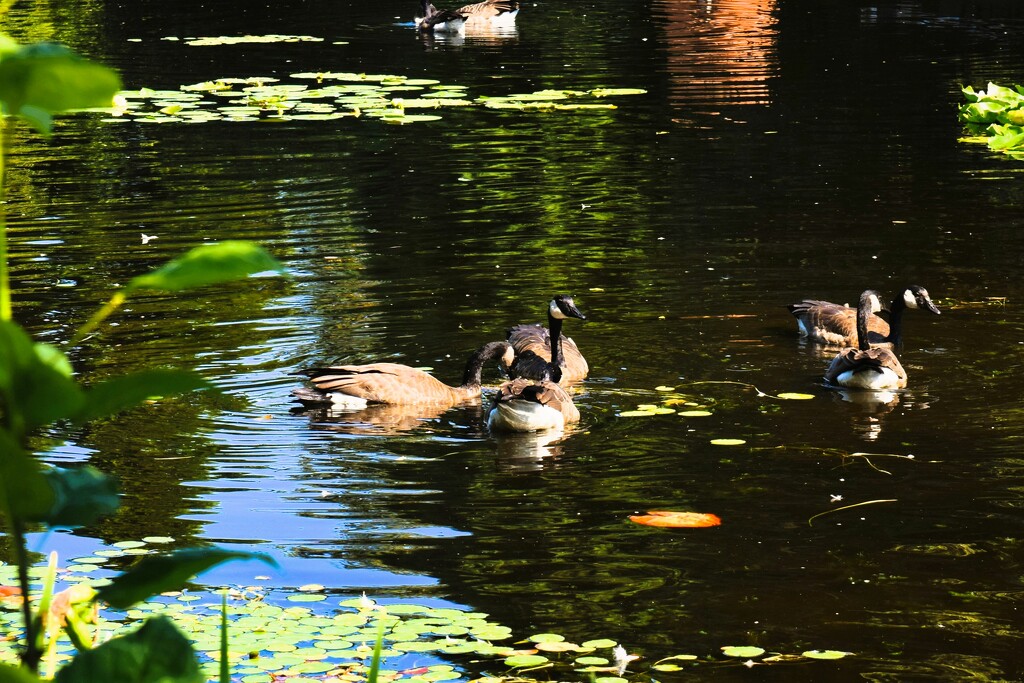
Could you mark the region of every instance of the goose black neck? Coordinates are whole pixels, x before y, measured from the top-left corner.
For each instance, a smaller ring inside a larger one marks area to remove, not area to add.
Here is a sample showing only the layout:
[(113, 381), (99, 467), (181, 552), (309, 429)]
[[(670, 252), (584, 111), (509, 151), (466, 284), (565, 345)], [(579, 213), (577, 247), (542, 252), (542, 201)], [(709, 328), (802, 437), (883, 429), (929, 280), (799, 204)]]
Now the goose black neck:
[(864, 352), (870, 348), (868, 328), (868, 317), (873, 314), (871, 296), (866, 293), (861, 296), (857, 312), (857, 334), (858, 348)]
[(902, 317), (904, 312), (907, 307), (903, 297), (898, 297), (891, 302), (890, 309), (890, 331), (888, 337), (888, 341), (892, 343), (894, 347), (901, 345), (902, 321)]
[(489, 361), (502, 355), (508, 347), (507, 342), (489, 342), (473, 353), (467, 363), (463, 378), (462, 387), (474, 387), (481, 385), (482, 370), (484, 365)]
[(552, 382), (559, 382), (561, 377), (561, 336), (562, 320), (553, 316), (549, 313), (549, 332), (551, 348), (550, 373)]

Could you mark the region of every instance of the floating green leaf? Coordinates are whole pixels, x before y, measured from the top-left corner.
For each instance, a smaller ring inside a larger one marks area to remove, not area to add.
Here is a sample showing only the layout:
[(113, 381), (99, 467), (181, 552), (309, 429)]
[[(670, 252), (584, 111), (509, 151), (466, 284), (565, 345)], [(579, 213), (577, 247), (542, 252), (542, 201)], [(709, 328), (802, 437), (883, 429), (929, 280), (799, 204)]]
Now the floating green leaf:
[(743, 439), (733, 438), (716, 438), (718, 439), (713, 439), (709, 442), (714, 445), (725, 446), (743, 445), (747, 442)]
[(744, 658), (752, 658), (759, 657), (765, 653), (765, 649), (754, 646), (723, 646), (721, 649), (724, 655), (729, 657)]
[(777, 399), (778, 398), (789, 400), (809, 400), (815, 398), (815, 396), (811, 394), (790, 392), (785, 392), (777, 395)]
[(581, 647), (592, 649), (613, 648), (618, 645), (618, 642), (610, 639), (595, 639), (586, 641), (581, 644)]
[(503, 662), (510, 667), (519, 668), (534, 667), (544, 665), (550, 661), (547, 657), (540, 655), (515, 655), (506, 658)]
[(803, 656), (813, 659), (832, 660), (839, 659), (852, 655), (854, 653), (835, 650), (810, 650), (802, 653)]

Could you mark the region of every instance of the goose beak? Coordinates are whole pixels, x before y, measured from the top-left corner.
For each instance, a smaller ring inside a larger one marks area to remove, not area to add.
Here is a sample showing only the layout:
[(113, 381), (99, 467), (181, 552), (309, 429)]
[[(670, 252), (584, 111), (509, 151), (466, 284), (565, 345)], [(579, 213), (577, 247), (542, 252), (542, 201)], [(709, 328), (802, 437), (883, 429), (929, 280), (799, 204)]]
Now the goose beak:
[(559, 307), (566, 316), (582, 320), (586, 320), (586, 316), (576, 307), (572, 298), (570, 297), (564, 297), (559, 303)]
[(922, 302), (922, 307), (929, 312), (938, 315), (942, 314), (940, 311), (930, 299), (924, 299)]

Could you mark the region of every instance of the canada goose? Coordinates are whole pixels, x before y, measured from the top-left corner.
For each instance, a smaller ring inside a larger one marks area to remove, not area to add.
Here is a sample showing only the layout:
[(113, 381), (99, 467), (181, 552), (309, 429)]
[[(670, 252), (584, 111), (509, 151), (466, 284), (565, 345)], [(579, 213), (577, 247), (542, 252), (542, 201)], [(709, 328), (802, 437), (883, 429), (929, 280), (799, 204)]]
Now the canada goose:
[(548, 328), (533, 324), (516, 325), (507, 332), (507, 339), (515, 355), (515, 359), (507, 369), (510, 377), (537, 380), (550, 380), (565, 386), (582, 380), (588, 375), (589, 368), (573, 339), (561, 335), (563, 320), (570, 318), (586, 320), (585, 316), (575, 305), (572, 296), (559, 294), (552, 298), (548, 307)]
[(880, 294), (873, 290), (865, 290), (861, 295), (856, 316), (858, 347), (845, 349), (834, 358), (826, 372), (824, 378), (828, 384), (850, 388), (877, 390), (888, 390), (906, 387), (907, 382), (907, 374), (892, 349), (884, 347), (871, 348), (868, 342), (869, 317), (881, 310)]
[(488, 417), (488, 428), (497, 431), (525, 432), (564, 428), (568, 424), (579, 422), (580, 414), (566, 389), (554, 382), (545, 380), (540, 382), (520, 378), (507, 382), (500, 387)]
[(327, 404), (349, 408), (360, 408), (373, 403), (410, 405), (422, 404), (451, 406), (481, 396), (481, 377), (483, 365), (489, 361), (504, 356), (506, 365), (512, 358), (511, 348), (507, 342), (490, 342), (474, 352), (467, 363), (462, 384), (457, 387), (448, 386), (424, 371), (404, 365), (392, 363), (378, 363), (305, 369), (297, 373), (308, 377), (315, 388), (298, 388), (292, 393), (306, 405)]
[(428, 0), (421, 0), (422, 17), (415, 17), (415, 23), (418, 30), (448, 33), (463, 33), (467, 27), (480, 26), (513, 26), (519, 10), (518, 0), (488, 0), (463, 6), (456, 10), (439, 10)]
[[(786, 307), (796, 317), (800, 334), (815, 342), (835, 346), (858, 346), (856, 327), (857, 310), (846, 306), (818, 300), (804, 300)], [(879, 316), (873, 314), (868, 320), (868, 343), (872, 346), (887, 345), (898, 347), (902, 341), (902, 317), (905, 309), (922, 309), (937, 315), (941, 313), (931, 300), (926, 289), (917, 285), (908, 285), (895, 297), (889, 307), (889, 323)]]

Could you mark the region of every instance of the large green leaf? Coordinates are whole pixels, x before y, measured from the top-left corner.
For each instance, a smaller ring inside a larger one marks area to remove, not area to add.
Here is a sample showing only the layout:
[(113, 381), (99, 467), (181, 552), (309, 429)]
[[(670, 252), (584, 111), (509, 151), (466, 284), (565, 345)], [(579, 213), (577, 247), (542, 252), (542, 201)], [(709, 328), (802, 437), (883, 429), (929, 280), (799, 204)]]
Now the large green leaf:
[(138, 630), (126, 635), (111, 639), (92, 649), (78, 654), (70, 663), (58, 671), (54, 679), (55, 683), (203, 683), (206, 679), (201, 670), (190, 642), (174, 625), (170, 619), (164, 616), (149, 618)]
[(114, 578), (111, 583), (98, 589), (97, 598), (116, 608), (124, 609), (155, 594), (184, 587), (193, 576), (226, 561), (237, 559), (256, 559), (276, 567), (276, 562), (267, 555), (241, 551), (233, 551), (212, 547), (183, 549), (169, 554), (147, 556), (124, 573)]
[(226, 241), (197, 247), (149, 274), (136, 277), (128, 283), (127, 290), (146, 289), (169, 291), (179, 291), (243, 278), (251, 274), (270, 271), (283, 272), (283, 266), (258, 245), (245, 241)]
[(0, 430), (0, 504), (18, 518), (27, 521), (37, 521), (45, 518), (53, 506), (55, 498), (53, 490), (44, 472), (42, 464), (21, 448), (6, 430)]
[(0, 391), (4, 399), (4, 409), (8, 414), (8, 423), (14, 427), (19, 436), (34, 428), (57, 420), (75, 415), (81, 408), (84, 400), (82, 391), (70, 377), (70, 364), (62, 353), (52, 346), (34, 343), (20, 327), (12, 322), (2, 321), (0, 325)]
[(149, 398), (170, 396), (186, 393), (197, 389), (210, 388), (212, 385), (198, 375), (190, 371), (157, 369), (140, 372), (106, 381), (93, 386), (86, 393), (82, 408), (75, 417), (76, 422), (80, 423), (113, 414), (134, 406)]
[(41, 132), (49, 132), (52, 124), (51, 114), (72, 109), (111, 106), (114, 95), (121, 89), (120, 78), (113, 70), (81, 57), (66, 47), (50, 43), (39, 43), (22, 47), (6, 54), (0, 60), (0, 101), (6, 113), (22, 116)]
[(0, 683), (40, 683), (42, 679), (22, 668), (0, 663)]
[(113, 513), (119, 505), (119, 499), (115, 481), (112, 477), (90, 466), (85, 466), (72, 469), (55, 467), (44, 473), (50, 484), (54, 499), (51, 507), (40, 521), (44, 521), (51, 527), (76, 527), (88, 525), (102, 517)]

